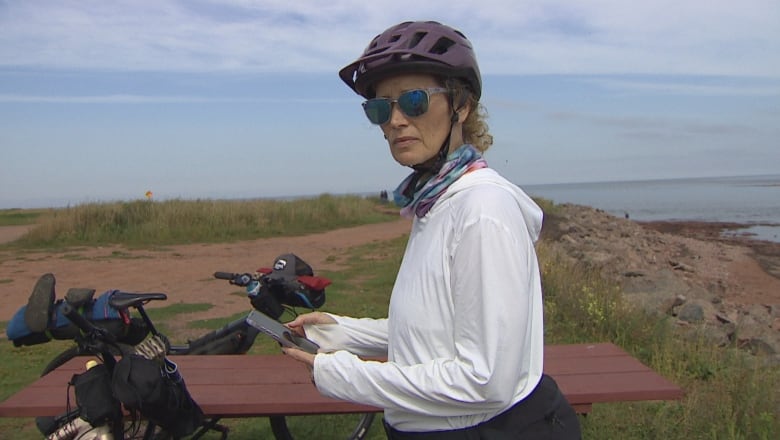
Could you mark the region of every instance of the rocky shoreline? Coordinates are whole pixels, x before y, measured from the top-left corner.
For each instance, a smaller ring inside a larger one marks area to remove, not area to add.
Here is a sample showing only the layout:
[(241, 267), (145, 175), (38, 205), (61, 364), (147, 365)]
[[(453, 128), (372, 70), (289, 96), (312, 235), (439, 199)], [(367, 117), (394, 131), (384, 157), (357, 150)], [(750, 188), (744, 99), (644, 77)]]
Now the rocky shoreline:
[(545, 218), (543, 236), (547, 242), (576, 264), (584, 264), (599, 270), (604, 277), (620, 284), (627, 299), (633, 304), (650, 311), (666, 314), (674, 318), (679, 327), (703, 329), (706, 336), (719, 346), (734, 345), (765, 356), (771, 364), (780, 365), (780, 243), (755, 240), (745, 236), (723, 233), (746, 226), (741, 224), (682, 221), (639, 222), (611, 215), (601, 210), (573, 204), (561, 204)]

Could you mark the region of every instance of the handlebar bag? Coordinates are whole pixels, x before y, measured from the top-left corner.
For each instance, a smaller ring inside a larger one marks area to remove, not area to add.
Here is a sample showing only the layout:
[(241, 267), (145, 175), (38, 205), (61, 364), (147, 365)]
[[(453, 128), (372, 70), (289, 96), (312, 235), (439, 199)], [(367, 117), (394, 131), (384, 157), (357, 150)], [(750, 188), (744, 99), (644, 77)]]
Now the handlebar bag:
[[(89, 297), (85, 302), (84, 298), (75, 304), (70, 302), (68, 303), (75, 307), (92, 323), (107, 330), (111, 334), (120, 342), (132, 345), (142, 341), (148, 331), (142, 321), (129, 318), (129, 314), (110, 306), (109, 301), (116, 290), (110, 290), (103, 293), (95, 299)], [(72, 339), (80, 334), (80, 330), (63, 315), (62, 308), (66, 301), (57, 300), (47, 329), (43, 332), (32, 332), (25, 323), (24, 316), (27, 306), (22, 306), (13, 316), (6, 329), (6, 336), (17, 346), (34, 345), (47, 342), (53, 339)]]
[(311, 266), (295, 254), (289, 253), (280, 255), (275, 259), (273, 269), (274, 273), (280, 274), (293, 277), (302, 275), (311, 276), (314, 274)]
[[(32, 345), (47, 342), (53, 338), (58, 339), (71, 339), (79, 334), (78, 329), (70, 323), (58, 309), (63, 304), (62, 299), (55, 302), (52, 294), (47, 328), (41, 332), (34, 332), (29, 329), (24, 319), (25, 312), (29, 305), (22, 306), (13, 317), (8, 326), (6, 333), (9, 340), (13, 341), (15, 346)], [(83, 310), (92, 306), (94, 289), (76, 288), (70, 288), (66, 295), (67, 302), (77, 309)]]
[(6, 333), (7, 337), (16, 347), (40, 344), (51, 340), (51, 336), (45, 332), (32, 332), (27, 325), (25, 321), (24, 316), (27, 306), (25, 305), (20, 308), (13, 316), (6, 327)]
[[(118, 339), (126, 334), (128, 323), (124, 319), (120, 310), (114, 308), (109, 305), (109, 300), (116, 290), (110, 290), (99, 295), (96, 299), (78, 304), (68, 303), (78, 308), (83, 316), (95, 325), (104, 328)], [(55, 314), (54, 324), (50, 327), (49, 332), (54, 339), (73, 339), (81, 332), (62, 312), (64, 301), (60, 300), (55, 305)]]
[[(264, 273), (268, 291), (277, 302), (295, 307), (299, 306), (314, 309), (321, 307), (325, 301), (325, 287), (330, 284), (330, 280), (315, 276), (311, 266), (295, 254), (281, 254), (276, 258), (272, 269), (259, 269)], [(270, 316), (274, 317), (276, 313), (271, 313)]]

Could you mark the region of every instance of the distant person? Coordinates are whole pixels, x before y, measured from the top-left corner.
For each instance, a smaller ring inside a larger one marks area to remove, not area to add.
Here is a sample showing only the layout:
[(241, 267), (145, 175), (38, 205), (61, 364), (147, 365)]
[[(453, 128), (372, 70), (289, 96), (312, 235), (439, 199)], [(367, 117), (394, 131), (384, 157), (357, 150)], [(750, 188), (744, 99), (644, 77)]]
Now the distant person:
[[(579, 419), (552, 379), (543, 373), (543, 302), (539, 267), (534, 246), (542, 226), (542, 211), (524, 192), (490, 168), (481, 155), (492, 143), (480, 99), (483, 83), (471, 43), (459, 31), (436, 22), (404, 22), (386, 30), (371, 41), (362, 56), (339, 72), (346, 84), (366, 100), (362, 106), (369, 121), (381, 128), (395, 162), (413, 169), (392, 194), (403, 215), (414, 218), (410, 237), (392, 292), (387, 319), (353, 318), (318, 312), (301, 315), (288, 326), (321, 345), (316, 356), (296, 349), (285, 349), (286, 354), (309, 365), (318, 390), (326, 396), (384, 408), (385, 431), (390, 439), (463, 439), (467, 438), (546, 439), (580, 439)], [(357, 356), (387, 356), (387, 362), (367, 362)]]

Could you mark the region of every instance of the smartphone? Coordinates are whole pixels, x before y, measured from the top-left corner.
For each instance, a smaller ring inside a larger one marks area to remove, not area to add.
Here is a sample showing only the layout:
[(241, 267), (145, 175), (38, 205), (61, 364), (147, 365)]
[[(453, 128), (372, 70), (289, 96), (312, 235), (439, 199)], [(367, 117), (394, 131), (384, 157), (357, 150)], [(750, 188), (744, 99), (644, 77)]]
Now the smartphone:
[(301, 337), (295, 334), (288, 328), (278, 321), (268, 316), (261, 312), (254, 310), (247, 316), (246, 321), (248, 324), (269, 336), (284, 346), (300, 349), (309, 353), (316, 354), (319, 348), (317, 344), (307, 338)]

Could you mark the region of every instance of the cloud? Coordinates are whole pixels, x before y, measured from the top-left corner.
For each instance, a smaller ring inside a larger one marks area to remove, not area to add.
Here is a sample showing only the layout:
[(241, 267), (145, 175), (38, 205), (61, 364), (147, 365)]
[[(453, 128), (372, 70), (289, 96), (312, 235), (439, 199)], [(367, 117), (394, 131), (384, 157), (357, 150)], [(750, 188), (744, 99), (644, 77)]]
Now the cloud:
[(709, 78), (705, 79), (699, 78), (693, 81), (681, 78), (673, 79), (665, 78), (661, 81), (657, 78), (652, 79), (632, 78), (618, 78), (601, 76), (603, 77), (586, 78), (581, 80), (615, 91), (634, 93), (646, 93), (672, 95), (725, 96), (752, 96), (763, 97), (780, 95), (780, 80), (762, 79), (736, 80), (732, 78)]
[(459, 27), (475, 44), (485, 73), (624, 73), (780, 76), (780, 11), (775, 0), (747, 0), (737, 3), (725, 0), (629, 2), (618, 0), (594, 0), (583, 2), (556, 0), (484, 0), (477, 7), (462, 2), (398, 0), (381, 8), (363, 0), (291, 0), (172, 0), (138, 1), (66, 0), (35, 1), (11, 0), (0, 3), (0, 67), (20, 67), (136, 71), (166, 71), (331, 72), (356, 57), (372, 37), (390, 25), (406, 19), (435, 19)]
[(218, 99), (210, 98), (175, 96), (152, 96), (130, 95), (75, 96), (55, 96), (4, 94), (0, 94), (0, 103), (49, 103), (72, 104), (113, 104), (117, 103), (130, 104), (173, 103), (192, 103), (215, 102), (231, 102), (244, 101), (243, 99), (235, 98), (220, 98)]
[(195, 96), (176, 96), (142, 95), (113, 94), (107, 95), (69, 95), (65, 96), (51, 95), (36, 95), (0, 94), (0, 103), (46, 103), (69, 104), (150, 104), (193, 103), (266, 103), (270, 104), (279, 103), (322, 103), (351, 102), (345, 99), (316, 99), (293, 97), (270, 98), (266, 97), (260, 98), (255, 97), (249, 98), (225, 97), (216, 98)]

